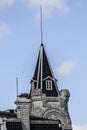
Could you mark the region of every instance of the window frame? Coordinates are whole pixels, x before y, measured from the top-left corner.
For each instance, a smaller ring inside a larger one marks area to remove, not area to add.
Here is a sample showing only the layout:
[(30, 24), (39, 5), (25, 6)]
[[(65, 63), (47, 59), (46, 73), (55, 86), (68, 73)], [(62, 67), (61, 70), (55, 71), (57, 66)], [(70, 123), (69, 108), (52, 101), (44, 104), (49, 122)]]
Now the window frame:
[(52, 90), (52, 80), (46, 80), (46, 90)]

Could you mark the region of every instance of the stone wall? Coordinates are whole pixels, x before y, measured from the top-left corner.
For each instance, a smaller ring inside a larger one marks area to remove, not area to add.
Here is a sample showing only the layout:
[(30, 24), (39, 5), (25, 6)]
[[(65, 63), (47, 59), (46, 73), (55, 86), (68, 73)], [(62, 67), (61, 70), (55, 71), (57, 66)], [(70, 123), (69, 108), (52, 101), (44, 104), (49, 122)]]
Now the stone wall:
[(6, 118), (1, 118), (0, 116), (0, 126), (1, 130), (6, 130)]
[(23, 130), (30, 130), (30, 118), (29, 120), (30, 116), (30, 111), (29, 113), (30, 107), (30, 99), (29, 99), (25, 96), (22, 96), (18, 97), (18, 98), (15, 103), (16, 103), (17, 109), (17, 118), (19, 118), (21, 120), (22, 124)]
[(68, 110), (68, 102), (70, 94), (68, 90), (62, 90), (59, 92), (59, 96), (57, 97), (47, 97), (44, 95), (40, 95), (42, 96), (35, 94), (36, 95), (32, 95), (31, 100), (31, 111), (30, 115), (33, 116), (51, 119), (55, 120), (59, 120), (61, 123), (63, 129), (67, 129), (70, 130), (72, 129), (70, 116)]
[(38, 89), (35, 93), (33, 89), (33, 94), (31, 91), (31, 95), (30, 99), (25, 95), (19, 96), (16, 102), (15, 102), (17, 106), (17, 117), (21, 120), (23, 128), (23, 130), (30, 130), (30, 116), (37, 117), (39, 117), (53, 120), (58, 121), (61, 123), (61, 126), (63, 130), (72, 130), (72, 125), (70, 117), (68, 110), (68, 103), (70, 94), (68, 90), (61, 90), (59, 93), (58, 97), (46, 97), (46, 95), (45, 94), (41, 95), (41, 93)]

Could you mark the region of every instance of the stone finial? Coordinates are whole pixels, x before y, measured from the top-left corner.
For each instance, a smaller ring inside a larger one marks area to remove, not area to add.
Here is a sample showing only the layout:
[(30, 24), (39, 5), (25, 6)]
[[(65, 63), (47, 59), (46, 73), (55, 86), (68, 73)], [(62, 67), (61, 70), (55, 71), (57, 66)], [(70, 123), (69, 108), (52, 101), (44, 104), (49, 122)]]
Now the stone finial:
[(61, 90), (59, 94), (60, 94), (60, 95), (63, 99), (64, 101), (68, 102), (70, 95), (69, 91), (66, 89), (62, 89), (64, 90)]

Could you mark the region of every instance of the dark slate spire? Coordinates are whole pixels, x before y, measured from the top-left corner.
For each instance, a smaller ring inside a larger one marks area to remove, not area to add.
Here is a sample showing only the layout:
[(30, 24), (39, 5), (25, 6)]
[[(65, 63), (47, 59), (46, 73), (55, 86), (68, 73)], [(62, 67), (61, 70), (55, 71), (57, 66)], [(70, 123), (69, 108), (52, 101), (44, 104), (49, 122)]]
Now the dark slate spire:
[(33, 78), (32, 77), (33, 89), (41, 89), (42, 93), (45, 94), (47, 95), (45, 96), (58, 96), (58, 91), (59, 93), (58, 88), (56, 82), (56, 80), (54, 76), (50, 65), (46, 54), (45, 49), (43, 44), (41, 44), (38, 57), (36, 66)]

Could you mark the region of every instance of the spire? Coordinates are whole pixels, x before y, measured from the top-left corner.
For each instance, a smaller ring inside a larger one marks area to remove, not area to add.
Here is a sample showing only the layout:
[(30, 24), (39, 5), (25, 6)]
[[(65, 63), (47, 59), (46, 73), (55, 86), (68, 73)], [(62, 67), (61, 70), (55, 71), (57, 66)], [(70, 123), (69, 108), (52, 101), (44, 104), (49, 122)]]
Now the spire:
[(42, 20), (42, 8), (40, 4), (40, 23), (41, 35), (41, 45), (43, 42), (43, 33)]
[(33, 89), (39, 89), (43, 92), (41, 93), (44, 93), (48, 96), (53, 96), (51, 95), (55, 96), (56, 95), (57, 97), (58, 93), (58, 88), (56, 82), (56, 80), (54, 76), (50, 65), (46, 54), (45, 49), (43, 44), (41, 44), (38, 57), (35, 70), (34, 75), (32, 79), (33, 87)]

